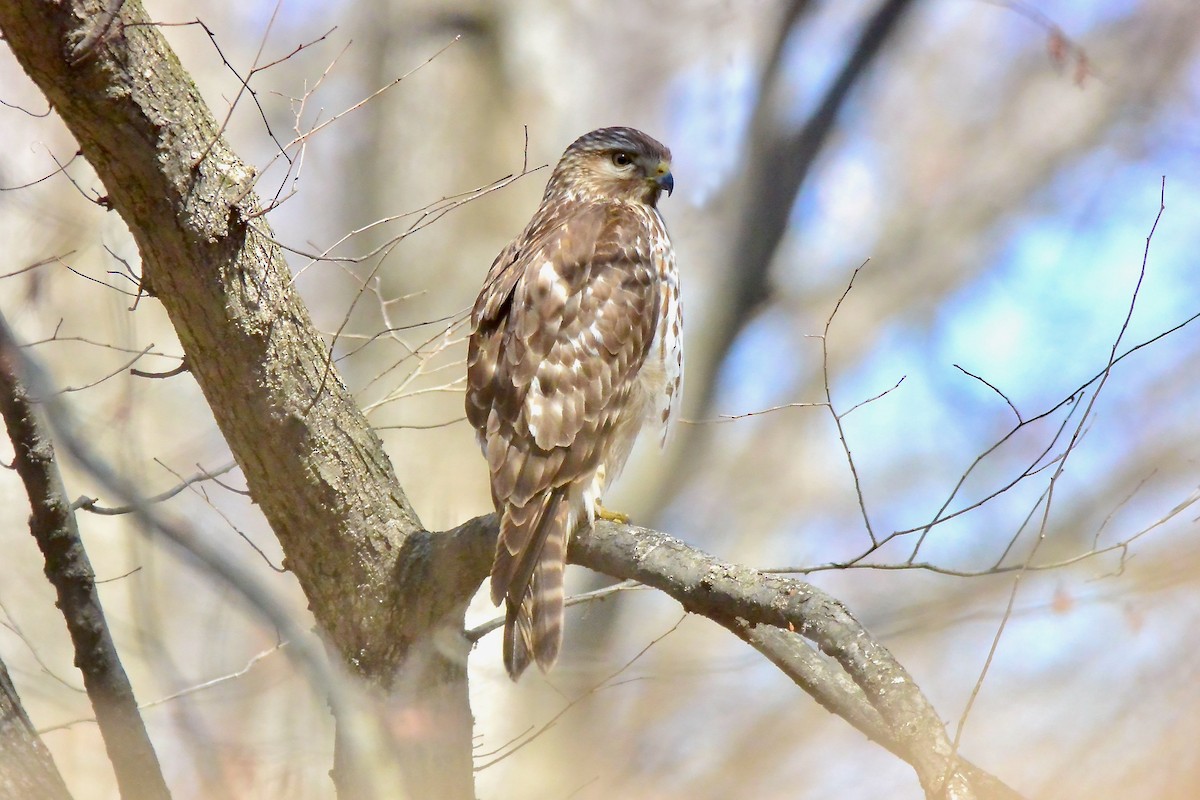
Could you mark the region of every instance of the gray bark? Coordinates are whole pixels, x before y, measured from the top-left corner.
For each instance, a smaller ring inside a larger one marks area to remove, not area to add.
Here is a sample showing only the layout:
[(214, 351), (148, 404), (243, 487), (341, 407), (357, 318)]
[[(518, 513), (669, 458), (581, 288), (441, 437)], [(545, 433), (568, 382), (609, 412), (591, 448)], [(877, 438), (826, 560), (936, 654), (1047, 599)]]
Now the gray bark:
[(0, 661), (0, 800), (25, 800), (30, 797), (45, 800), (71, 800), (71, 796), (51, 756), (27, 716), (4, 664)]

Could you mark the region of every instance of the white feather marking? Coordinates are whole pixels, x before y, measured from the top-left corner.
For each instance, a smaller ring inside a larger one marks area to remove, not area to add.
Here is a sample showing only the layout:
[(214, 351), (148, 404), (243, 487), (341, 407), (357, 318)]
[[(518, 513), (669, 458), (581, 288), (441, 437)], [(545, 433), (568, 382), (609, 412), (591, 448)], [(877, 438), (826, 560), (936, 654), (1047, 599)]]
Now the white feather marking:
[(536, 439), (538, 435), (538, 430), (543, 410), (543, 406), (541, 402), (534, 402), (526, 404), (526, 419), (529, 432)]
[(551, 260), (547, 260), (542, 263), (534, 277), (532, 295), (537, 301), (540, 306), (540, 316), (548, 322), (561, 315), (568, 300), (568, 287)]

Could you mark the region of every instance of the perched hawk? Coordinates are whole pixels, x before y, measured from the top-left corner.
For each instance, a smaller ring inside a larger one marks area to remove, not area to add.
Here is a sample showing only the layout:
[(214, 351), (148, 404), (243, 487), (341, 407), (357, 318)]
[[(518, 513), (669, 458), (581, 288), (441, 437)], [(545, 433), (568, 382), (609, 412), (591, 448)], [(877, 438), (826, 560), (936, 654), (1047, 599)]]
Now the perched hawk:
[(522, 233), (496, 256), (473, 310), (468, 357), (466, 409), (489, 465), (492, 498), (500, 520), (500, 533), (490, 580), (493, 603), (505, 602), (504, 662), (515, 681), (533, 658), (544, 672), (556, 662), (563, 636), (563, 575), (568, 538), (580, 523), (591, 526), (606, 485), (621, 471), (643, 422), (651, 420), (661, 427), (663, 438), (678, 403), (683, 368), (679, 285), (673, 249), (657, 206), (662, 191), (673, 191), (669, 149), (637, 129), (613, 127), (587, 133), (568, 147), (550, 177), (541, 205)]

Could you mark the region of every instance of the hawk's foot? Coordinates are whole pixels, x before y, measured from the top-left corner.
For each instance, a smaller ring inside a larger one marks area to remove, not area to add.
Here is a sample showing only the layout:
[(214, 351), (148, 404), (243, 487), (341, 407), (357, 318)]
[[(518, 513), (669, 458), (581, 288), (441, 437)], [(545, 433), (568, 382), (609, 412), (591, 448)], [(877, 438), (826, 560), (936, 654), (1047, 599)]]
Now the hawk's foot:
[(628, 515), (605, 508), (598, 502), (595, 503), (595, 514), (596, 518), (620, 524), (629, 524), (630, 518)]

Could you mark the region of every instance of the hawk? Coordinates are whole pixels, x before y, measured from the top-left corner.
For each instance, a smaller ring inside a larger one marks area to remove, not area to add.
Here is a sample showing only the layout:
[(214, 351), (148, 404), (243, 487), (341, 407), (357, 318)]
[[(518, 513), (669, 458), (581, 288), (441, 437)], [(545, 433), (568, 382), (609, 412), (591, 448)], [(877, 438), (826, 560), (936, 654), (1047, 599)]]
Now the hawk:
[(500, 530), (490, 581), (492, 601), (505, 603), (504, 660), (508, 675), (516, 681), (533, 659), (544, 673), (556, 663), (563, 636), (563, 576), (568, 539), (579, 525), (592, 526), (606, 486), (618, 476), (645, 421), (658, 424), (665, 444), (668, 425), (678, 406), (683, 369), (680, 295), (673, 248), (657, 206), (661, 193), (673, 191), (670, 150), (646, 134), (625, 126), (587, 132), (568, 147), (549, 178), (541, 204), (526, 227), (493, 261), (472, 312), (467, 365), (466, 411), (486, 458)]

